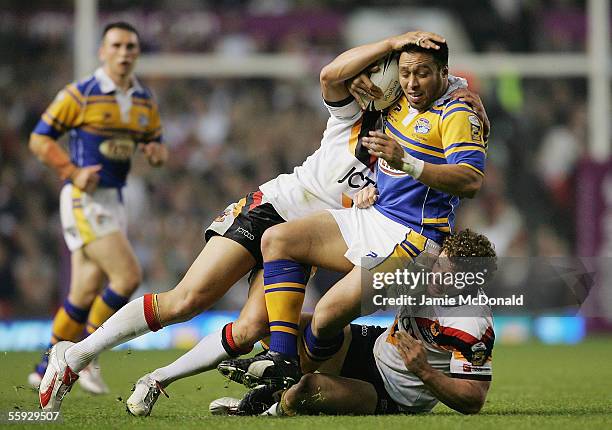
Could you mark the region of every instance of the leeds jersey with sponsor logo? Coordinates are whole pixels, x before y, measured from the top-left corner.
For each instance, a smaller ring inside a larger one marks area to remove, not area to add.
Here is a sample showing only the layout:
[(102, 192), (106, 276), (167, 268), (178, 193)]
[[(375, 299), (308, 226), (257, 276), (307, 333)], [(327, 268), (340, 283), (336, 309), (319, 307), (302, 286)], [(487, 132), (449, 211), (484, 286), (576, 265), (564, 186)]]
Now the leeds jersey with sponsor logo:
[[(482, 124), (474, 111), (464, 102), (450, 99), (449, 94), (457, 88), (452, 84), (446, 94), (441, 98), (427, 111), (421, 113), (410, 107), (406, 97), (402, 96), (396, 104), (390, 108), (385, 123), (385, 132), (399, 143), (407, 153), (426, 162), (436, 164), (456, 164), (465, 166), (483, 175), (485, 167), (486, 147), (483, 138)], [(459, 204), (460, 198), (427, 186), (403, 172), (392, 168), (382, 159), (378, 159), (377, 186), (379, 190), (379, 198), (375, 205), (378, 210), (391, 219), (410, 227), (427, 237), (439, 243), (453, 230), (455, 219), (455, 210)]]
[(64, 132), (69, 132), (69, 150), (72, 163), (79, 167), (101, 164), (99, 187), (123, 187), (130, 168), (131, 158), (138, 143), (161, 142), (161, 124), (157, 106), (150, 91), (134, 79), (131, 88), (125, 93), (116, 88), (115, 84), (102, 69), (98, 69), (93, 75), (81, 81), (67, 85), (59, 94), (43, 114), (34, 131), (35, 134), (45, 135), (57, 140)]
[(289, 220), (305, 216), (326, 209), (338, 209), (351, 207), (354, 194), (368, 185), (375, 185), (375, 160), (361, 144), (361, 140), (369, 131), (382, 126), (379, 113), (369, 112), (363, 113), (355, 100), (352, 97), (337, 103), (325, 103), (330, 115), (321, 143), (321, 146), (290, 174), (283, 174), (260, 186), (262, 192), (284, 219)]
[(432, 367), (451, 377), (456, 378), (488, 381), (492, 379), (492, 352), (495, 339), (492, 314), (489, 306), (468, 304), (459, 306), (447, 306), (429, 305), (416, 308), (402, 306), (393, 325), (375, 341), (374, 356), (387, 391), (395, 401), (407, 411), (414, 412), (425, 412), (430, 410), (438, 401), (427, 389), (421, 380), (407, 368), (395, 346), (397, 340), (392, 336), (398, 330), (407, 332), (416, 339), (421, 341), (426, 349), (428, 361)]

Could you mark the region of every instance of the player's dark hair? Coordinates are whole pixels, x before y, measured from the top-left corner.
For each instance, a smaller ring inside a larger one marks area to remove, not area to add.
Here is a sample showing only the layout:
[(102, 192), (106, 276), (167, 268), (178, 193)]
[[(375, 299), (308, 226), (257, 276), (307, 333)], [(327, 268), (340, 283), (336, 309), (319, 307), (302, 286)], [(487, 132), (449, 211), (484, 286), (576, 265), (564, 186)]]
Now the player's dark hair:
[(402, 52), (413, 53), (423, 53), (432, 55), (434, 61), (440, 69), (448, 65), (448, 61), (449, 51), (448, 46), (446, 42), (435, 42), (439, 47), (439, 49), (432, 49), (424, 48), (415, 44), (411, 43), (406, 45), (402, 48)]
[(469, 229), (466, 229), (450, 235), (443, 241), (442, 248), (445, 252), (455, 271), (478, 273), (484, 273), (487, 281), (492, 277), (497, 268), (497, 258), (494, 246), (486, 236), (475, 232)]
[(122, 21), (118, 21), (116, 22), (112, 22), (107, 24), (104, 28), (102, 34), (102, 41), (109, 31), (113, 29), (120, 29), (128, 31), (135, 34), (140, 42), (140, 37), (139, 33), (134, 26), (126, 22)]

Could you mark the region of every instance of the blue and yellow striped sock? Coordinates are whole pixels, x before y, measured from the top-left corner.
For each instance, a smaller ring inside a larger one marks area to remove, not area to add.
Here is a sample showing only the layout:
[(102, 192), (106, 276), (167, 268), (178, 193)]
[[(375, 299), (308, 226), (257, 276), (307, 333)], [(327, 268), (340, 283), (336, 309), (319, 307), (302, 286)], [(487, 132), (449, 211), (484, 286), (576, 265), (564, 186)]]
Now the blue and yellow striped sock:
[(342, 346), (344, 339), (344, 333), (342, 331), (337, 335), (329, 339), (325, 339), (317, 338), (312, 331), (311, 324), (310, 322), (306, 327), (302, 338), (303, 340), (304, 349), (307, 355), (311, 360), (319, 362), (330, 359), (333, 355), (339, 351)]
[[(54, 318), (52, 328), (52, 337), (48, 349), (49, 349), (58, 342), (66, 340), (76, 342), (81, 340), (89, 309), (80, 308), (74, 305), (66, 298), (62, 306), (57, 312)], [(47, 366), (48, 358), (46, 350), (36, 368), (36, 372), (43, 376)]]
[(128, 302), (129, 298), (120, 295), (115, 292), (108, 286), (102, 293), (97, 296), (89, 312), (86, 329), (87, 335), (91, 334), (118, 310)]
[(302, 265), (294, 261), (288, 260), (277, 260), (264, 263), (264, 284), (266, 305), (269, 319), (270, 337), (270, 351), (278, 352), (290, 357), (298, 358), (297, 341), (300, 316), (305, 293), (305, 287), (307, 280), (307, 273)]

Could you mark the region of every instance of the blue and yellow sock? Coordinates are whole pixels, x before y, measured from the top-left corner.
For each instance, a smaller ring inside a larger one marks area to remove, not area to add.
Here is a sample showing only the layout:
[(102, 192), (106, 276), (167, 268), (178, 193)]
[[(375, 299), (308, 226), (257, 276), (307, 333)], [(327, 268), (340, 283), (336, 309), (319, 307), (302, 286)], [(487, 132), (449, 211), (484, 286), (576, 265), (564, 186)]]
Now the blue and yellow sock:
[(317, 338), (312, 331), (311, 324), (310, 322), (306, 327), (302, 338), (303, 342), (304, 350), (309, 358), (314, 361), (321, 362), (330, 359), (333, 355), (339, 351), (342, 346), (344, 339), (344, 333), (342, 331), (337, 335), (329, 339), (325, 339)]
[(129, 298), (120, 295), (115, 292), (108, 286), (101, 294), (97, 296), (89, 312), (86, 330), (88, 335), (92, 334), (103, 323), (128, 302)]
[[(48, 349), (49, 349), (58, 342), (66, 340), (76, 342), (81, 340), (89, 309), (78, 308), (74, 305), (66, 298), (62, 306), (55, 315), (52, 327), (52, 337)], [(36, 367), (36, 372), (42, 375), (46, 369), (48, 361), (47, 351), (45, 351), (40, 362)]]
[(305, 293), (305, 286), (308, 278), (307, 273), (302, 265), (294, 261), (288, 260), (277, 260), (264, 263), (264, 285), (266, 306), (268, 311), (270, 334), (270, 351), (278, 352), (290, 357), (298, 358), (297, 341), (301, 311)]

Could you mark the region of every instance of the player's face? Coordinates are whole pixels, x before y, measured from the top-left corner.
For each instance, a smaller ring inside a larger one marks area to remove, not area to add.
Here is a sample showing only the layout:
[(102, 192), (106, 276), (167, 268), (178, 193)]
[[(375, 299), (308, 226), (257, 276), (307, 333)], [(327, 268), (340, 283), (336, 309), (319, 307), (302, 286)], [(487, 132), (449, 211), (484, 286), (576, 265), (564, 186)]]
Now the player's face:
[(113, 28), (107, 32), (104, 38), (99, 52), (99, 56), (110, 76), (116, 78), (122, 78), (130, 75), (134, 69), (136, 61), (140, 53), (140, 49), (137, 35), (132, 32), (118, 28)]
[(448, 71), (447, 67), (440, 68), (433, 60), (432, 56), (426, 53), (407, 52), (403, 52), (399, 59), (399, 76), (400, 84), (408, 100), (410, 106), (420, 111), (425, 111), (443, 94), (447, 87), (448, 79)]

